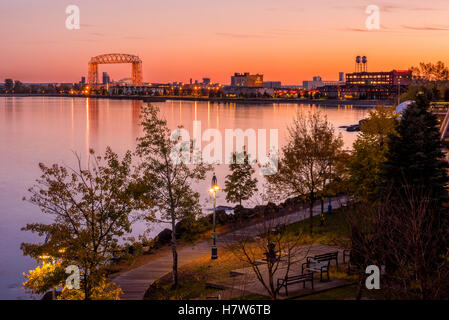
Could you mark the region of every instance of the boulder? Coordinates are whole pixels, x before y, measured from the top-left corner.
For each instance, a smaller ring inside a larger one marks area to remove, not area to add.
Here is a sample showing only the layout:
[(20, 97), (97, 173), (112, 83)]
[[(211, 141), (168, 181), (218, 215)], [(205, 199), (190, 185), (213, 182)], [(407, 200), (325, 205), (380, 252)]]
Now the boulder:
[(255, 216), (256, 216), (256, 211), (253, 209), (244, 208), (243, 206), (239, 205), (234, 208), (234, 216), (235, 220), (242, 220), (251, 218)]
[(189, 230), (189, 221), (187, 220), (180, 220), (175, 226), (175, 234), (177, 239), (179, 239), (182, 235), (183, 234)]
[(170, 243), (172, 235), (172, 231), (169, 229), (165, 229), (159, 233), (156, 238), (156, 245), (164, 245)]
[(216, 213), (216, 223), (223, 224), (221, 225), (228, 223), (230, 219), (229, 220), (229, 215), (227, 214), (225, 210), (217, 210)]
[(277, 205), (271, 202), (269, 202), (265, 207), (264, 212), (264, 216), (269, 216), (277, 214), (279, 211), (279, 209)]

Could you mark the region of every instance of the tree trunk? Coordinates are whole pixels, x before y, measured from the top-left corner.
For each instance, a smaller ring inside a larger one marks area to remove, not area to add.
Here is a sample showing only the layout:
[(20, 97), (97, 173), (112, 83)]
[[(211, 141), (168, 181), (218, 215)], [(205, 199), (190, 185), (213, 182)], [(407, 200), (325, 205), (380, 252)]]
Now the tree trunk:
[(310, 199), (309, 210), (310, 229), (310, 235), (314, 234), (313, 233), (313, 213), (314, 199), (315, 201), (314, 196), (313, 192), (312, 192), (309, 199)]
[(363, 282), (364, 278), (360, 276), (359, 281), (357, 287), (355, 299), (358, 301), (361, 300), (362, 296)]
[(172, 287), (177, 287), (178, 283), (178, 258), (176, 244), (175, 224), (175, 219), (172, 219), (172, 236), (171, 243), (173, 259), (172, 281)]

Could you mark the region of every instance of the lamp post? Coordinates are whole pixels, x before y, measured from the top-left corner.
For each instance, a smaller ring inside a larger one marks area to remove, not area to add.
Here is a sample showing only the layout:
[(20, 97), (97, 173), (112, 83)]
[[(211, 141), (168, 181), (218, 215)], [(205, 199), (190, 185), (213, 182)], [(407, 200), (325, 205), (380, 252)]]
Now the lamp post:
[(213, 216), (213, 227), (212, 238), (213, 242), (212, 246), (211, 259), (214, 260), (218, 258), (216, 243), (216, 192), (219, 191), (220, 187), (218, 186), (217, 179), (214, 172), (212, 179), (211, 186), (209, 190), (213, 197), (213, 209), (214, 207)]
[[(328, 200), (329, 200), (328, 205), (328, 214), (330, 215), (332, 213), (331, 196), (329, 193)], [(332, 171), (332, 161), (329, 161), (330, 174), (329, 177), (329, 184), (331, 183)]]

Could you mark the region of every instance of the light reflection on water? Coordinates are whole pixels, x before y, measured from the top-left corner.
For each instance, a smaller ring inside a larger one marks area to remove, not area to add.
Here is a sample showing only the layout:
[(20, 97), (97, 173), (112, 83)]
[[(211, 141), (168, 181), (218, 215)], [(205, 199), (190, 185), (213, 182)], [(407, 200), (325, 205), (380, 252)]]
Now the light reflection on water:
[[(56, 163), (74, 165), (74, 151), (85, 159), (89, 149), (93, 147), (100, 155), (108, 145), (116, 152), (122, 154), (127, 150), (134, 150), (136, 137), (141, 134), (140, 119), (141, 101), (73, 98), (55, 98), (37, 97), (15, 98), (5, 97), (0, 99), (0, 279), (0, 298), (5, 299), (30, 298), (24, 292), (20, 285), (23, 280), (21, 273), (34, 266), (34, 261), (23, 256), (19, 248), (22, 241), (36, 241), (36, 237), (30, 233), (20, 232), (20, 228), (31, 222), (50, 222), (50, 218), (41, 214), (37, 208), (21, 200), (27, 194), (27, 190), (39, 175), (38, 162), (49, 164)], [(172, 129), (181, 124), (192, 134), (193, 120), (200, 120), (203, 132), (210, 128), (220, 129), (224, 138), (224, 129), (278, 129), (280, 147), (285, 141), (287, 132), (286, 128), (291, 122), (298, 110), (322, 109), (338, 132), (342, 133), (346, 148), (350, 148), (357, 135), (336, 128), (340, 126), (354, 124), (366, 116), (367, 110), (348, 107), (320, 107), (307, 105), (289, 104), (239, 105), (233, 103), (223, 104), (203, 102), (168, 101), (164, 103), (154, 103), (161, 108), (161, 113), (167, 120)], [(201, 201), (205, 207), (210, 207), (210, 200), (207, 194), (208, 185), (211, 177), (211, 172), (204, 183), (194, 186), (201, 194)], [(220, 165), (215, 170), (219, 183), (223, 184), (227, 171), (227, 165)], [(142, 222), (133, 227), (133, 233), (138, 234), (144, 231), (146, 227)], [(217, 196), (217, 205), (227, 205), (222, 194)], [(164, 226), (153, 227), (152, 234), (159, 232)], [(249, 201), (246, 205), (250, 206), (254, 204)]]

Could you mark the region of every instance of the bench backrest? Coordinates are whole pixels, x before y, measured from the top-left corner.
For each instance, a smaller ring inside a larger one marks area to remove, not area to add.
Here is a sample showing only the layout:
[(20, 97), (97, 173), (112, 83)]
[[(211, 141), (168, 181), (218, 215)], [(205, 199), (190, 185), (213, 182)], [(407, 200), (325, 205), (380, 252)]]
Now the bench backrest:
[(309, 265), (312, 267), (319, 268), (329, 265), (330, 261), (329, 259), (325, 259), (321, 260), (310, 259), (309, 261)]
[(317, 255), (314, 256), (314, 260), (321, 261), (332, 259), (337, 259), (338, 257), (338, 252), (331, 252), (333, 253), (329, 253)]

